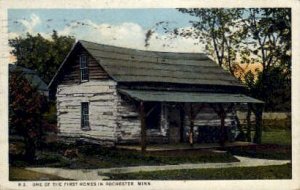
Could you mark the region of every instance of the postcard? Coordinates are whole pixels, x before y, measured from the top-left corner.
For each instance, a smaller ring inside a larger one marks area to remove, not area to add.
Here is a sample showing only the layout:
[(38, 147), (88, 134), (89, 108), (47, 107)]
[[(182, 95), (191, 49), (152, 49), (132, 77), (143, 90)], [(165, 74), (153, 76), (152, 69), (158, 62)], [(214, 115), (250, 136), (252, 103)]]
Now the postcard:
[(6, 189), (199, 189), (299, 189), (299, 134), (297, 114), (299, 110), (298, 63), (300, 54), (298, 24), (300, 1), (229, 1), (211, 2), (198, 0), (192, 1), (112, 1), (96, 2), (91, 0), (83, 1), (1, 1), (1, 53), (0, 57), (1, 105), (1, 175), (0, 187)]

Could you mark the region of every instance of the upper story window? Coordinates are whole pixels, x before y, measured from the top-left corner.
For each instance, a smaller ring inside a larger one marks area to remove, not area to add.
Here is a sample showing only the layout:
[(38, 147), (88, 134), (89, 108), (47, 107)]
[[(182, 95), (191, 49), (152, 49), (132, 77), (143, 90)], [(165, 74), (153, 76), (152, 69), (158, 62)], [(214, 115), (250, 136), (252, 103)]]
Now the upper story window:
[(81, 80), (82, 82), (90, 80), (89, 79), (89, 74), (88, 67), (87, 56), (85, 55), (80, 55), (79, 59), (80, 67), (80, 74)]

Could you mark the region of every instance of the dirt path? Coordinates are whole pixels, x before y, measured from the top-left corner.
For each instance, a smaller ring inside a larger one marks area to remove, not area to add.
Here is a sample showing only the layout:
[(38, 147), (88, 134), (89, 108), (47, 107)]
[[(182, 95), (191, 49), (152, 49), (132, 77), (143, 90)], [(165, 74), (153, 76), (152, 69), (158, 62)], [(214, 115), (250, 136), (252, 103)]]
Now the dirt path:
[(273, 165), (281, 165), (285, 164), (290, 163), (290, 160), (276, 160), (260, 159), (244, 157), (238, 156), (234, 156), (240, 160), (240, 162), (222, 163), (209, 163), (187, 164), (170, 165), (156, 166), (140, 166), (126, 167), (116, 168), (94, 169), (73, 169), (51, 168), (25, 168), (28, 170), (54, 175), (70, 179), (79, 180), (98, 180), (109, 179), (104, 175), (107, 173), (127, 173), (143, 171), (157, 171), (166, 170), (189, 169), (196, 169), (219, 168), (242, 167), (268, 166)]

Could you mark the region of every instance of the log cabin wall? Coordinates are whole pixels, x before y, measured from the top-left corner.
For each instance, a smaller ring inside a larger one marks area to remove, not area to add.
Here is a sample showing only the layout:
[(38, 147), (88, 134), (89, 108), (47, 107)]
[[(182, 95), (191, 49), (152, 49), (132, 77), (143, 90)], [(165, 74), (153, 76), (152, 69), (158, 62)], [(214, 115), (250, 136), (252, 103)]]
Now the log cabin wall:
[[(83, 137), (89, 137), (93, 139), (97, 139), (106, 143), (114, 144), (115, 140), (115, 132), (117, 124), (117, 105), (116, 98), (117, 100), (116, 83), (113, 81), (90, 81), (90, 82), (74, 85), (59, 85), (57, 92), (57, 119), (59, 131), (62, 136)], [(81, 102), (89, 102), (89, 116), (90, 130), (81, 130)]]
[[(72, 137), (89, 139), (98, 141), (98, 143), (105, 145), (114, 145), (116, 140), (115, 133), (117, 122), (117, 97), (116, 82), (110, 79), (106, 72), (101, 67), (84, 49), (79, 48), (73, 56), (71, 57), (63, 70), (65, 71), (62, 80), (58, 86), (56, 95), (57, 99), (57, 121), (61, 137)], [(88, 66), (89, 70), (89, 81), (85, 82), (80, 82), (80, 76), (79, 55), (87, 55)], [(81, 102), (89, 102), (89, 120), (90, 130), (81, 130)]]
[(140, 141), (141, 131), (141, 126), (138, 109), (133, 100), (127, 98), (120, 95), (118, 96), (117, 97), (117, 110), (118, 114), (117, 121), (117, 130), (116, 128), (117, 143), (122, 144), (133, 143), (137, 143)]
[[(118, 95), (117, 98), (117, 109), (118, 113), (116, 134), (117, 138), (117, 143), (124, 144), (139, 143), (141, 138), (141, 123), (139, 115), (138, 108), (135, 104), (132, 99), (129, 99), (126, 97)], [(168, 143), (167, 130), (168, 128), (167, 123), (165, 107), (163, 104), (161, 107), (162, 110), (160, 118), (160, 129), (147, 129), (147, 143)]]
[[(74, 54), (70, 58), (63, 69), (63, 76), (59, 85), (58, 85), (56, 94), (57, 100), (57, 116), (58, 126), (61, 137), (89, 138), (102, 144), (129, 143), (136, 143), (140, 142), (140, 120), (137, 108), (132, 101), (126, 100), (117, 94), (116, 87), (117, 83), (110, 79), (108, 75), (92, 56), (89, 55), (87, 51), (80, 47), (74, 51)], [(157, 142), (167, 142), (168, 140), (166, 135), (167, 131), (167, 124), (165, 114), (162, 114), (160, 119), (162, 126), (160, 130), (148, 129), (147, 132), (148, 142), (154, 143)], [(89, 120), (91, 130), (81, 130), (81, 102), (89, 102)], [(86, 55), (87, 57), (89, 72), (89, 81), (82, 83), (80, 79), (79, 55)]]

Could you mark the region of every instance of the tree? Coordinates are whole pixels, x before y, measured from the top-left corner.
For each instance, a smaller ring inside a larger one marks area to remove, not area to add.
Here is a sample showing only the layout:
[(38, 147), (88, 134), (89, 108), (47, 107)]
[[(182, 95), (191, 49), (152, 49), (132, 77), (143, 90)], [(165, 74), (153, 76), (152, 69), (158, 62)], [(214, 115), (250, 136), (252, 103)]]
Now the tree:
[(9, 129), (10, 133), (14, 133), (19, 135), (24, 138), (25, 148), (25, 159), (30, 162), (34, 160), (37, 143), (38, 139), (41, 134), (42, 118), (42, 114), (46, 109), (46, 101), (45, 97), (41, 96), (36, 89), (33, 89), (30, 84), (25, 78), (22, 74), (17, 72), (18, 73), (11, 73), (9, 79)]
[[(290, 92), (291, 76), (291, 9), (281, 8), (265, 8), (235, 9), (214, 8), (212, 9), (177, 9), (182, 13), (191, 15), (195, 18), (190, 20), (191, 26), (189, 29), (184, 29), (174, 28), (166, 31), (175, 36), (182, 36), (199, 40), (200, 43), (204, 43), (206, 52), (215, 59), (217, 63), (247, 85), (249, 90), (249, 94), (266, 102), (266, 106), (267, 110), (272, 110), (280, 108), (282, 104), (289, 105), (291, 100)], [(251, 71), (246, 72), (241, 66), (243, 64), (251, 65), (255, 64), (260, 66), (255, 72)], [(282, 97), (280, 102), (277, 97)]]
[(189, 15), (197, 17), (197, 20), (190, 21), (192, 25), (192, 29), (184, 30), (179, 34), (186, 37), (192, 37), (199, 40), (200, 43), (204, 43), (207, 53), (216, 59), (217, 63), (234, 74), (237, 66), (237, 51), (240, 47), (241, 42), (244, 38), (245, 32), (241, 29), (238, 21), (242, 19), (243, 9), (226, 9), (222, 8), (220, 9), (215, 8), (211, 9), (178, 9), (180, 12), (189, 14)]
[(74, 37), (68, 36), (58, 36), (57, 32), (54, 30), (51, 36), (51, 39), (47, 39), (42, 36), (38, 34), (34, 36), (28, 33), (27, 33), (25, 37), (18, 37), (9, 40), (9, 45), (14, 49), (10, 52), (17, 58), (16, 65), (21, 66), (37, 71), (38, 75), (48, 84), (53, 77), (59, 66), (62, 62), (70, 50), (72, 46), (75, 41)]
[[(247, 45), (247, 50), (251, 56), (247, 58), (250, 63), (260, 63), (261, 68), (257, 73), (257, 79), (253, 78), (252, 81), (246, 80), (246, 84), (248, 84), (250, 94), (265, 101), (267, 110), (286, 110), (284, 111), (290, 110), (291, 96), (291, 10), (281, 8), (277, 9), (273, 8), (262, 9), (254, 8), (248, 10), (249, 16), (243, 20), (244, 28), (247, 32), (248, 36), (244, 43)], [(252, 73), (248, 73), (245, 75), (252, 75)], [(249, 86), (250, 82), (252, 86)]]

